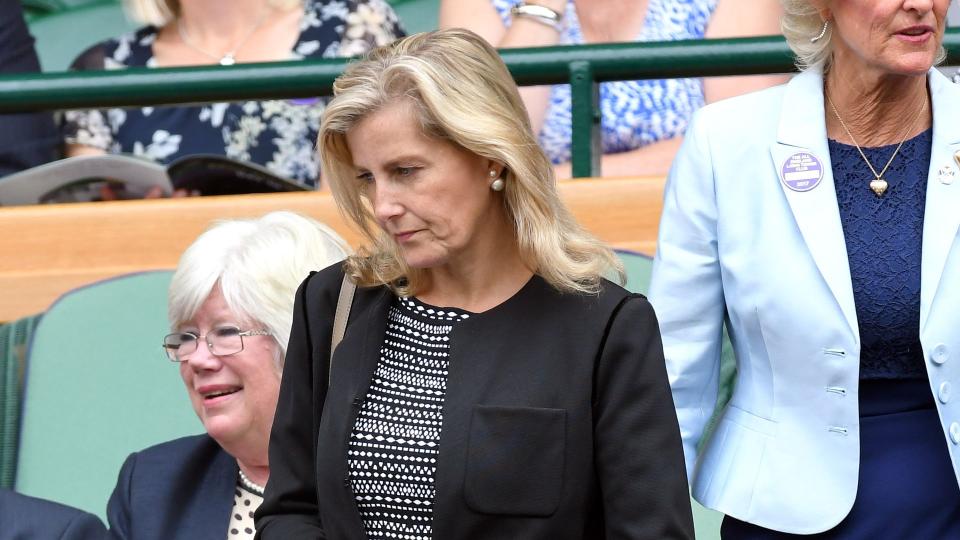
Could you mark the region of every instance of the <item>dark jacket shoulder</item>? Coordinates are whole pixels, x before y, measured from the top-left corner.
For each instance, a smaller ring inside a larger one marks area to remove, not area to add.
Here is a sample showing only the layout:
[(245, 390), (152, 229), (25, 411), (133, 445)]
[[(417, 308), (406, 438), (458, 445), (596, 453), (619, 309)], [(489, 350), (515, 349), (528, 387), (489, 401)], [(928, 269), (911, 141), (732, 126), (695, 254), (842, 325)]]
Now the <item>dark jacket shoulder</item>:
[(205, 434), (181, 438), (156, 445), (130, 455), (122, 465), (117, 484), (108, 502), (108, 519), (111, 530), (118, 538), (166, 538), (181, 537), (189, 531), (215, 531), (218, 535), (226, 533), (236, 484), (238, 467), (234, 458), (225, 452), (215, 440)]
[(72, 540), (103, 540), (109, 538), (107, 531), (100, 519), (93, 515), (75, 508), (50, 501), (24, 495), (0, 488), (0, 540), (15, 540), (29, 538)]

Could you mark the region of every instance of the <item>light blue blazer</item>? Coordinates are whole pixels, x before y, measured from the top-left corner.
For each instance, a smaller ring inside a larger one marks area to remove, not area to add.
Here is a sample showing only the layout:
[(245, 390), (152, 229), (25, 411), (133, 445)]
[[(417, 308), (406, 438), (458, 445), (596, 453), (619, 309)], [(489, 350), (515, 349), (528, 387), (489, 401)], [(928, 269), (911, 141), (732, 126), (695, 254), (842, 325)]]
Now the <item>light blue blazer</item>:
[[(848, 261), (835, 192), (826, 134), (821, 72), (808, 69), (786, 85), (708, 105), (696, 114), (668, 177), (650, 298), (660, 322), (666, 359), (694, 497), (705, 506), (761, 526), (790, 533), (807, 534), (829, 530), (849, 514), (858, 486), (859, 446), (858, 386), (860, 342)], [(960, 88), (933, 69), (927, 75), (933, 110), (933, 137), (922, 246), (920, 340), (955, 473), (960, 469), (960, 243), (960, 173), (953, 157), (960, 149)], [(710, 440), (700, 441), (717, 399), (721, 333), (726, 318), (737, 359), (736, 389)], [(817, 157), (823, 175), (817, 184), (817, 167), (795, 167), (811, 161), (804, 154)], [(782, 174), (799, 190), (788, 188)], [(955, 175), (939, 174), (944, 166)]]

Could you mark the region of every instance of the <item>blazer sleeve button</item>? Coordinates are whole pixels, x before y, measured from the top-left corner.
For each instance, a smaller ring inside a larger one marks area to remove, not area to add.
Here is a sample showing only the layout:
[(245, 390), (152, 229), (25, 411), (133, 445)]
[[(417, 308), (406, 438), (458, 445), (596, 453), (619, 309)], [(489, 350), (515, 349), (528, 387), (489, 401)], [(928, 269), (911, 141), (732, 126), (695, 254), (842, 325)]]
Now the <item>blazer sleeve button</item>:
[(949, 358), (949, 354), (947, 348), (944, 344), (939, 344), (934, 347), (931, 357), (932, 361), (936, 364), (941, 365), (945, 363)]

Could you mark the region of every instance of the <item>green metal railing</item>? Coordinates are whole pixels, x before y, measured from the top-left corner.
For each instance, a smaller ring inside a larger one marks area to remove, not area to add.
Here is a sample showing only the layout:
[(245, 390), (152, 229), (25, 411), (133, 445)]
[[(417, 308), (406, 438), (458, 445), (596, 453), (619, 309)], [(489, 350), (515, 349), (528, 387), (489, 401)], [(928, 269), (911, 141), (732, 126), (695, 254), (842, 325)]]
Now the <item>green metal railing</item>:
[[(793, 57), (782, 37), (771, 37), (589, 45), (501, 50), (502, 57), (519, 85), (570, 83), (572, 87), (573, 111), (573, 175), (578, 177), (599, 175), (599, 138), (598, 81), (782, 73), (794, 71)], [(331, 59), (241, 65), (151, 69), (93, 72), (67, 72), (0, 77), (0, 113), (46, 110), (181, 104), (258, 99), (282, 99), (329, 95), (334, 81), (349, 60)], [(948, 63), (960, 62), (960, 30), (949, 30), (943, 40), (948, 52)]]

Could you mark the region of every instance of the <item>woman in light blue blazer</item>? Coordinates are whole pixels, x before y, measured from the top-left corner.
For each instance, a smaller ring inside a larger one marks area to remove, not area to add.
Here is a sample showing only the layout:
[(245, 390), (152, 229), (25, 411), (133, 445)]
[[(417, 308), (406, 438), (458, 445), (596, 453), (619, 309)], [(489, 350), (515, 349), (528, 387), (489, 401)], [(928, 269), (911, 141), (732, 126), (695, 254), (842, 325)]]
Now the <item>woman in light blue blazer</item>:
[[(784, 0), (783, 30), (803, 71), (786, 85), (710, 105), (697, 112), (668, 178), (650, 298), (658, 315), (694, 498), (727, 515), (721, 532), (725, 538), (921, 538), (960, 538), (960, 392), (960, 331), (960, 90), (931, 67), (943, 57), (941, 45), (948, 0)], [(708, 439), (704, 433), (716, 407), (721, 339), (725, 323), (738, 358), (734, 392)]]

